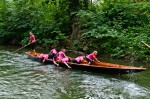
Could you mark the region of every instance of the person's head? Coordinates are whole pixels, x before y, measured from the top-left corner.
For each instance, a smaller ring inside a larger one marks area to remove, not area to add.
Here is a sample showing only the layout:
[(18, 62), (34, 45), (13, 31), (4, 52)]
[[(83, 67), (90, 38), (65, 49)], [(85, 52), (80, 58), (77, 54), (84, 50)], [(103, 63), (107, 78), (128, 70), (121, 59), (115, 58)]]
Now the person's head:
[(97, 51), (93, 51), (93, 54), (96, 55), (99, 53)]
[(32, 32), (29, 32), (30, 35), (32, 35)]
[(65, 49), (61, 49), (62, 53), (63, 52), (67, 51)]

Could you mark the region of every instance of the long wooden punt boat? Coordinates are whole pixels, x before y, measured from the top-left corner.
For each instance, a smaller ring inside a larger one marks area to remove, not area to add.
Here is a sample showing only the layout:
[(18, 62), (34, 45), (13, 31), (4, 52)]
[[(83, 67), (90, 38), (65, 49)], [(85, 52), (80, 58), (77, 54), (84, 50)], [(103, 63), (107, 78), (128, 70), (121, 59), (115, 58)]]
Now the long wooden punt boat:
[[(139, 72), (144, 71), (147, 69), (145, 68), (140, 67), (128, 66), (118, 64), (114, 64), (105, 62), (94, 62), (90, 65), (87, 64), (86, 60), (85, 60), (83, 61), (79, 64), (74, 63), (70, 62), (68, 62), (68, 65), (71, 66), (71, 69), (79, 69), (88, 71), (92, 71), (101, 73), (110, 74), (129, 74)], [(32, 53), (30, 52), (25, 52), (29, 57), (37, 61), (41, 62), (43, 61), (39, 58), (36, 57), (38, 56), (42, 53), (37, 53), (36, 56)], [(53, 64), (53, 61), (51, 60), (47, 60), (43, 63), (49, 64)], [(65, 64), (59, 63), (60, 68), (61, 67), (66, 67), (67, 69), (67, 66)]]

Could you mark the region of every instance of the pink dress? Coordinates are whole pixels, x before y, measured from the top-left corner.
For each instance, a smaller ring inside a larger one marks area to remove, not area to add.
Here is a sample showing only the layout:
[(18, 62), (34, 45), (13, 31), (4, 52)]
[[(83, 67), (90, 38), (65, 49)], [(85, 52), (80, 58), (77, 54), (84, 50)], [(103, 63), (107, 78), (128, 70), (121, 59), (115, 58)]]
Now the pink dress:
[(67, 56), (65, 59), (64, 57), (61, 61), (62, 63), (67, 62), (69, 62), (69, 58)]
[(51, 52), (55, 54), (57, 54), (57, 53), (56, 49), (52, 49)]
[(96, 58), (96, 56), (92, 53), (86, 56), (86, 57), (91, 60), (97, 59)]
[(48, 54), (44, 54), (43, 57), (44, 58), (47, 60), (48, 58)]
[(65, 58), (65, 53), (61, 51), (58, 53), (58, 58), (61, 59)]
[(78, 63), (84, 59), (84, 57), (82, 56), (80, 56), (75, 59)]
[(40, 54), (40, 56), (38, 56), (38, 58), (43, 59), (43, 55), (45, 54)]
[(33, 34), (30, 34), (30, 39), (32, 43), (36, 42), (35, 37)]
[(47, 61), (48, 57), (48, 54), (40, 54), (39, 58), (42, 59), (44, 59), (44, 57)]

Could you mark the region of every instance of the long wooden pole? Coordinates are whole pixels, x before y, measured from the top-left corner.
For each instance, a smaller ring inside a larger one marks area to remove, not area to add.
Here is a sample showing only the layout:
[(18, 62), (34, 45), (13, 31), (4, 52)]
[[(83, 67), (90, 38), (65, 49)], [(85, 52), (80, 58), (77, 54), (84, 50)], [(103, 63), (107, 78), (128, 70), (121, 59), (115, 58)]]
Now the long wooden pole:
[(150, 48), (150, 45), (147, 44), (143, 41), (141, 41), (143, 44), (149, 48)]
[(31, 43), (28, 44), (14, 51), (15, 52), (16, 52), (22, 49), (31, 44)]

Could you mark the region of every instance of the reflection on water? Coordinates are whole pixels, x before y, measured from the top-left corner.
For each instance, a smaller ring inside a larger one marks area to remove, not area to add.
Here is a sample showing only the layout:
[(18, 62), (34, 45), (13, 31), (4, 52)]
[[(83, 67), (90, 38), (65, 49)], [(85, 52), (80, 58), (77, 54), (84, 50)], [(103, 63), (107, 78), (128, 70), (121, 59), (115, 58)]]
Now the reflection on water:
[(55, 67), (54, 65), (45, 65), (31, 60), (23, 53), (12, 53), (7, 47), (8, 51), (4, 50), (6, 48), (4, 47), (0, 47), (0, 98), (5, 99), (10, 98), (17, 99), (22, 99), (20, 98), (27, 99), (42, 99), (40, 98), (47, 99), (149, 99), (150, 95), (150, 83), (149, 85), (150, 79), (150, 72), (148, 71), (141, 72), (141, 73), (125, 75), (109, 75), (84, 71), (67, 69), (59, 67)]

